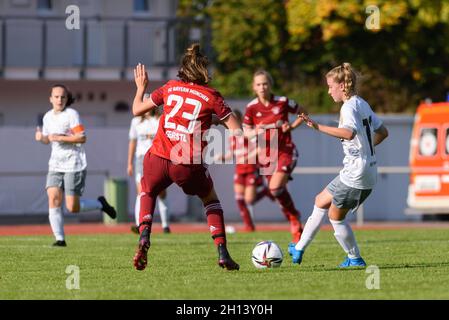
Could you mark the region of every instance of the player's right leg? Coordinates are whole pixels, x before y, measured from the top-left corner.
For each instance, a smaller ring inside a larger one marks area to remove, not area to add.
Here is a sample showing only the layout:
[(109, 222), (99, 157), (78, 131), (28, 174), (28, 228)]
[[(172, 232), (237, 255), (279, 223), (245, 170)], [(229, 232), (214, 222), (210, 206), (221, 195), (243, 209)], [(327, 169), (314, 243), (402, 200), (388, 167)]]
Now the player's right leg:
[(143, 171), (143, 177), (141, 181), (142, 192), (140, 194), (140, 206), (139, 229), (140, 236), (136, 253), (133, 259), (134, 265), (137, 270), (144, 270), (147, 264), (147, 253), (150, 246), (150, 238), (154, 211), (158, 194), (163, 190), (169, 187), (172, 182), (166, 171), (167, 165), (170, 161), (156, 156), (148, 152), (144, 158)]
[(66, 246), (64, 231), (64, 219), (62, 206), (63, 192), (62, 185), (63, 187), (63, 174), (56, 172), (49, 172), (47, 176), (46, 190), (47, 192), (49, 207), (49, 219), (50, 225), (56, 241), (53, 245), (56, 246)]
[(315, 199), (314, 208), (312, 213), (309, 217), (304, 227), (301, 238), (297, 243), (293, 242), (289, 244), (288, 251), (292, 258), (292, 262), (299, 264), (302, 262), (302, 257), (306, 248), (312, 241), (316, 235), (319, 230), (321, 225), (328, 213), (328, 209), (332, 201), (332, 195), (325, 187), (322, 192), (317, 195)]

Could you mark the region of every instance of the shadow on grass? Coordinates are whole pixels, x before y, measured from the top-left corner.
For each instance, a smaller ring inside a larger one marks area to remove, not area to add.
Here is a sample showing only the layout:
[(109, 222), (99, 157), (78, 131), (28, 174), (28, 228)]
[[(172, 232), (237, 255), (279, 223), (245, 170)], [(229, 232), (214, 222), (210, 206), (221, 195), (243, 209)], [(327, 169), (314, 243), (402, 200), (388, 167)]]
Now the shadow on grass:
[[(397, 264), (375, 264), (380, 270), (391, 269), (403, 269), (426, 268), (449, 267), (449, 262), (437, 262), (435, 263), (417, 263), (409, 264), (405, 263)], [(302, 272), (329, 272), (329, 271), (333, 272), (337, 271), (348, 272), (365, 270), (367, 268), (361, 267), (342, 268), (336, 267), (325, 267), (321, 265), (319, 266), (308, 266), (303, 268), (300, 266), (297, 268)]]

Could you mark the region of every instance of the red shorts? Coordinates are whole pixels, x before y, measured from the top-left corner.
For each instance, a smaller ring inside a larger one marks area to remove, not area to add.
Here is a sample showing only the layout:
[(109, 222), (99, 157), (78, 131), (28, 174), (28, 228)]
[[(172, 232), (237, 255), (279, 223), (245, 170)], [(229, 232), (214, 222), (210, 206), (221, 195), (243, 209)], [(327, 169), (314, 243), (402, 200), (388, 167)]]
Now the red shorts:
[(277, 157), (276, 161), (273, 161), (266, 165), (260, 165), (259, 172), (263, 175), (268, 176), (272, 176), (276, 172), (281, 172), (286, 173), (290, 175), (293, 171), (296, 166), (297, 161), (298, 157), (298, 153), (296, 148), (293, 148), (292, 152), (280, 152)]
[(262, 176), (259, 175), (258, 170), (257, 171), (248, 173), (238, 174), (240, 173), (235, 173), (234, 176), (234, 184), (238, 184), (246, 186), (258, 186), (263, 185), (263, 181)]
[(203, 198), (209, 195), (213, 187), (213, 182), (207, 168), (201, 164), (192, 164), (186, 165), (173, 163), (169, 160), (147, 152), (144, 159), (143, 166), (143, 176), (141, 180), (142, 191), (148, 193), (152, 196), (156, 196), (163, 190), (169, 187), (173, 182), (183, 189), (184, 193), (191, 195), (196, 195)]

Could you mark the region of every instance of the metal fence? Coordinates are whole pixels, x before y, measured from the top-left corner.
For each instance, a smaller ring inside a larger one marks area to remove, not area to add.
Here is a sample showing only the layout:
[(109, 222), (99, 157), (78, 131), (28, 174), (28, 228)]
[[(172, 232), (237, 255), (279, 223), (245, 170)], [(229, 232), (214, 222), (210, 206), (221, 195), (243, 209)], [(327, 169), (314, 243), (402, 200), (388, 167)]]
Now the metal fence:
[[(296, 167), (293, 172), (293, 174), (307, 174), (305, 175), (311, 174), (315, 175), (320, 174), (338, 174), (342, 168), (340, 167)], [(389, 166), (387, 167), (378, 167), (378, 174), (388, 175), (393, 174), (409, 174), (411, 169), (407, 166)], [(363, 225), (364, 221), (364, 206), (362, 203), (358, 208), (357, 213), (356, 222), (359, 226)]]
[(86, 18), (81, 20), (79, 29), (70, 30), (65, 26), (66, 16), (40, 17), (0, 16), (0, 76), (5, 77), (5, 71), (9, 68), (37, 68), (39, 72), (39, 77), (44, 78), (46, 69), (51, 68), (73, 68), (78, 71), (80, 79), (88, 78), (87, 68), (110, 68), (120, 70), (120, 78), (125, 78), (128, 68), (134, 66), (140, 62), (152, 67), (156, 66), (161, 67), (164, 79), (168, 76), (169, 68), (178, 65), (180, 56), (190, 42), (200, 42), (206, 54), (210, 56), (212, 52), (210, 28), (208, 20), (195, 20), (180, 18), (135, 17), (129, 18), (106, 18), (96, 17)]

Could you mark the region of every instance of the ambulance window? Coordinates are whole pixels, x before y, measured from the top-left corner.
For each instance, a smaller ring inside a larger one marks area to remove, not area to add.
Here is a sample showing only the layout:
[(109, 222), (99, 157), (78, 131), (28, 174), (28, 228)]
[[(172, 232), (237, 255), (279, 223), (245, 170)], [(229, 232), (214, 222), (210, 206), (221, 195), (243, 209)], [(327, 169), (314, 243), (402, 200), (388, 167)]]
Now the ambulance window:
[(419, 143), (419, 154), (423, 156), (432, 156), (436, 155), (437, 151), (437, 129), (435, 128), (423, 128), (421, 131)]
[(446, 137), (445, 150), (447, 156), (449, 153), (449, 128), (447, 129), (446, 130)]

